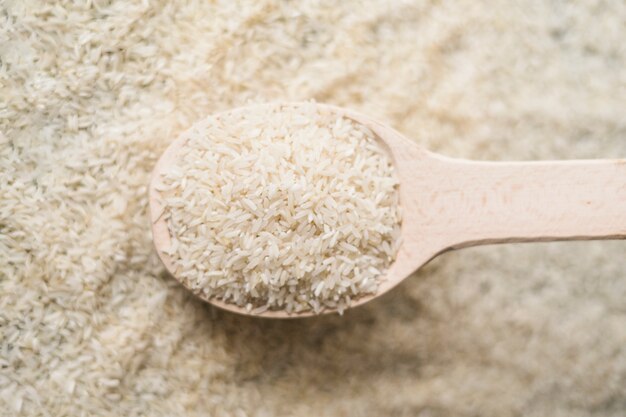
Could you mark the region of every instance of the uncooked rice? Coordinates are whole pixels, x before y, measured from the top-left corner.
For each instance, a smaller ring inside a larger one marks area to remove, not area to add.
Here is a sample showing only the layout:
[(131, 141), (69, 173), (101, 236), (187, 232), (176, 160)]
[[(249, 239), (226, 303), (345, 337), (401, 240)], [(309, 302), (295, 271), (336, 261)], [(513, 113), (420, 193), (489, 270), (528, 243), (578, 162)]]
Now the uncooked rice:
[(175, 267), (174, 274), (203, 299), (219, 299), (259, 313), (269, 309), (281, 309), (290, 313), (311, 310), (319, 314), (325, 307), (343, 312), (355, 298), (376, 292), (379, 281), (395, 258), (400, 241), (400, 211), (398, 185), (391, 159), (383, 145), (366, 126), (313, 103), (259, 105), (206, 118), (185, 133), (174, 164), (161, 177), (160, 192), (171, 241), (169, 248), (164, 249)]
[(96, 0), (80, 1), (0, 0), (0, 416), (5, 417), (298, 417), (302, 416), (357, 417), (624, 417), (626, 401), (626, 241), (614, 241), (490, 246), (444, 254), (381, 298), (343, 313), (300, 320), (258, 320), (224, 312), (198, 299), (165, 272), (152, 245), (146, 188), (158, 157), (178, 134), (208, 114), (259, 102), (314, 100), (354, 109), (389, 124), (428, 149), (463, 158), (509, 160), (625, 157), (626, 133), (626, 4), (624, 0), (553, 1), (539, 0), (180, 0)]

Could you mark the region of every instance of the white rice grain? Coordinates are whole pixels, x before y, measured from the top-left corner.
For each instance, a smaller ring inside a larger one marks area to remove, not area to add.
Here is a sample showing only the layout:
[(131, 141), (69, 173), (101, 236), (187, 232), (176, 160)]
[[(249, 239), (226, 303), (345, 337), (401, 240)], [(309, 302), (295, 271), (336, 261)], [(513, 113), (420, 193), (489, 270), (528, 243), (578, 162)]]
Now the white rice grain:
[[(313, 102), (287, 105), (270, 104), (210, 117), (188, 131), (185, 147), (178, 153), (175, 168), (164, 175), (161, 190), (172, 243), (168, 251), (181, 279), (190, 288), (202, 288), (202, 294), (244, 307), (249, 311), (284, 309), (290, 312), (313, 310), (319, 312), (328, 307), (343, 311), (352, 300), (376, 291), (379, 281), (395, 258), (400, 235), (400, 218), (398, 187), (392, 162), (370, 130), (352, 120), (317, 107)], [(196, 196), (204, 196), (202, 205), (196, 203)], [(189, 259), (197, 254), (202, 254), (201, 259)], [(219, 270), (219, 275), (206, 271)]]

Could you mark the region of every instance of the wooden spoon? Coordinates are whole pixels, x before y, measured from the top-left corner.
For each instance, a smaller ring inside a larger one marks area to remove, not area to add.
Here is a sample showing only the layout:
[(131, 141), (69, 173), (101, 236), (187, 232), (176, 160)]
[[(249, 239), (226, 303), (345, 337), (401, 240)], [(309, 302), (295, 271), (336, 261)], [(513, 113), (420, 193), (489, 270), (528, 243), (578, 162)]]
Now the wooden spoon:
[[(436, 256), (449, 250), (487, 244), (521, 242), (604, 239), (626, 239), (626, 160), (594, 160), (515, 162), (483, 162), (449, 158), (423, 149), (414, 142), (386, 125), (351, 110), (319, 104), (322, 107), (366, 125), (375, 133), (391, 154), (400, 182), (400, 197), (403, 208), (402, 236), (403, 242), (396, 259), (383, 279), (376, 294), (366, 295), (354, 301), (351, 307), (363, 304), (383, 295)], [(155, 167), (149, 189), (153, 239), (159, 256), (166, 268), (175, 276), (171, 259), (164, 251), (169, 248), (170, 238), (158, 189), (161, 173), (168, 171), (175, 161), (177, 152), (185, 142), (184, 132), (164, 153)], [(314, 312), (291, 313), (268, 310), (256, 316), (275, 318), (285, 318), (313, 316)], [(243, 308), (214, 299), (204, 299), (220, 308), (245, 315), (255, 315)], [(335, 312), (326, 308), (322, 314)], [(235, 111), (247, 111), (243, 108)]]

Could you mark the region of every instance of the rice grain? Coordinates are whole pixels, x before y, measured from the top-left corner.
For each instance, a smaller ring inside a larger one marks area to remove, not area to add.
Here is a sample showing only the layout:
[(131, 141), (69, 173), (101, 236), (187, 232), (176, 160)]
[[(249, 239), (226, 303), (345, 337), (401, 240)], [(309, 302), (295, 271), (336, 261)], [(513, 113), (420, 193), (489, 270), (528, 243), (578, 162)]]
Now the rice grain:
[[(365, 294), (375, 292), (379, 281), (395, 258), (400, 238), (400, 217), (398, 184), (390, 158), (369, 129), (356, 122), (310, 103), (284, 105), (274, 104), (260, 105), (207, 118), (183, 134), (184, 146), (178, 151), (175, 169), (162, 175), (163, 184), (160, 188), (172, 244), (165, 252), (172, 257), (176, 275), (183, 279), (184, 284), (205, 299), (216, 298), (252, 310), (283, 309), (289, 312), (312, 310), (319, 312), (326, 307), (336, 308), (341, 312), (354, 300)], [(197, 204), (194, 197), (202, 196), (202, 204)], [(219, 270), (218, 276), (204, 272)]]

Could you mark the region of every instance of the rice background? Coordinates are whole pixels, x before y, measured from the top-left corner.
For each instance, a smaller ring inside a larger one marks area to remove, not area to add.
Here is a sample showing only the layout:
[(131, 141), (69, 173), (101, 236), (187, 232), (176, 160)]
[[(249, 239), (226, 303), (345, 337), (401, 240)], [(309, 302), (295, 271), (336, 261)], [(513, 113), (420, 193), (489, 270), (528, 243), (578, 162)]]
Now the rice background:
[(430, 149), (453, 156), (497, 160), (626, 157), (626, 4), (622, 1), (298, 1), (45, 1), (0, 0), (0, 415), (7, 416), (309, 416), (623, 416), (626, 411), (626, 279), (625, 242), (559, 243), (476, 248), (443, 255), (382, 299), (341, 316), (291, 321), (254, 320), (221, 312), (195, 299), (164, 273), (151, 246), (145, 186), (158, 155), (178, 132), (207, 114), (252, 102), (311, 99), (351, 107), (386, 121)]

